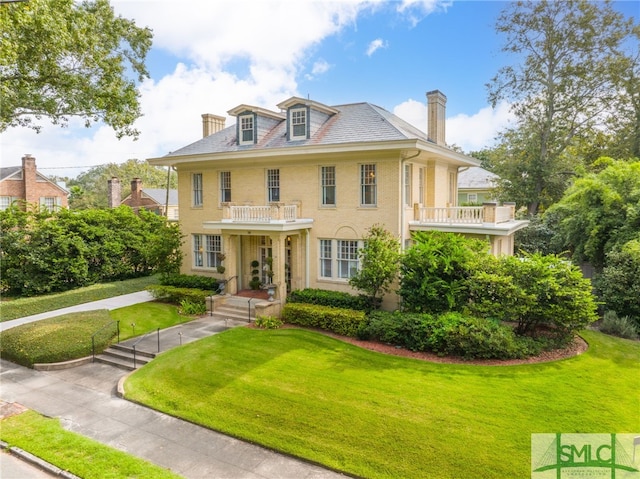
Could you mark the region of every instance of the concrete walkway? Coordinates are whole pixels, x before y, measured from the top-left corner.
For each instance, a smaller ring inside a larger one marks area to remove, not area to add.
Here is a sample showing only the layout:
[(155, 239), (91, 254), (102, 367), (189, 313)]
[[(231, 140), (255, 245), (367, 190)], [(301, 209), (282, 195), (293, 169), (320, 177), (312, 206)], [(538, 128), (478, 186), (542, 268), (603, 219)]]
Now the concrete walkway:
[[(0, 359), (0, 406), (17, 403), (48, 416), (60, 418), (63, 427), (149, 461), (190, 479), (228, 478), (265, 479), (287, 478), (296, 479), (335, 479), (348, 477), (316, 465), (268, 450), (146, 408), (115, 396), (117, 382), (128, 372), (106, 364), (92, 363), (70, 369), (55, 371), (36, 371)], [(243, 324), (206, 317), (161, 331), (161, 351)], [(113, 299), (106, 307), (103, 301), (81, 306), (86, 310), (107, 308), (114, 309), (133, 299), (131, 295), (124, 295), (130, 298)], [(144, 349), (157, 349), (157, 338), (151, 334)], [(5, 477), (4, 465), (9, 463), (0, 460), (0, 476)], [(149, 300), (139, 296), (139, 302)], [(63, 314), (59, 310), (50, 316)], [(225, 407), (213, 403), (210, 407)]]

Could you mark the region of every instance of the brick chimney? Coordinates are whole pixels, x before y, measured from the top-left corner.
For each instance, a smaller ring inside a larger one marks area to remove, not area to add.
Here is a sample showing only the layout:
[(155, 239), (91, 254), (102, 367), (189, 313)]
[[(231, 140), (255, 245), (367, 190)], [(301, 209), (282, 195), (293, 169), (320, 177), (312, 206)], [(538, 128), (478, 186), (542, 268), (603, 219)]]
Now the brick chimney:
[(142, 180), (139, 178), (134, 178), (131, 182), (131, 193), (130, 206), (135, 209), (141, 206), (142, 192)]
[(24, 198), (27, 203), (39, 203), (39, 195), (37, 187), (36, 168), (36, 160), (31, 154), (26, 154), (22, 158), (22, 164), (24, 184)]
[(428, 138), (436, 143), (437, 145), (446, 146), (445, 133), (446, 109), (446, 96), (438, 90), (434, 90), (426, 93), (427, 99), (427, 128)]
[(221, 116), (214, 115), (209, 113), (206, 113), (202, 115), (203, 138), (215, 133), (224, 129), (225, 125), (226, 118)]
[(108, 208), (114, 208), (120, 206), (121, 202), (121, 185), (119, 179), (116, 177), (112, 177), (108, 182), (107, 197), (108, 195)]

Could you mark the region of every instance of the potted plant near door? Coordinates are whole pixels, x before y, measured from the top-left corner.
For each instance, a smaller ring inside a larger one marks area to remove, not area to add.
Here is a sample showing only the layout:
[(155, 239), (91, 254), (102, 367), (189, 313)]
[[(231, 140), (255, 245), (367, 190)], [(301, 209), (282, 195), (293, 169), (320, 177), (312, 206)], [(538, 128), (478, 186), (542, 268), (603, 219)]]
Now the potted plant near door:
[(249, 287), (250, 285), (251, 289), (256, 290), (260, 289), (261, 282), (260, 282), (258, 266), (259, 266), (259, 261), (255, 260), (251, 262), (252, 271), (251, 272), (252, 278), (250, 282), (249, 283)]
[(224, 261), (226, 257), (226, 255), (222, 253), (217, 253), (218, 266), (216, 267), (218, 273), (222, 274), (224, 273), (226, 269), (224, 265), (222, 264)]

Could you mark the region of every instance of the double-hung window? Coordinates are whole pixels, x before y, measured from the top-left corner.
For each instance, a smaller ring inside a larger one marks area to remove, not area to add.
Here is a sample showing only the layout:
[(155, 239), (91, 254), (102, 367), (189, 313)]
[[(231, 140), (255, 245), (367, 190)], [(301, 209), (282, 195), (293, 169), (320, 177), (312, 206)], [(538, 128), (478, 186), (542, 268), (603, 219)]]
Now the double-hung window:
[(221, 171), (219, 181), (220, 179), (220, 202), (231, 202), (231, 171)]
[(193, 173), (192, 176), (192, 205), (195, 207), (201, 207), (203, 204), (203, 184), (202, 173)]
[(377, 203), (377, 189), (376, 166), (375, 164), (362, 164), (360, 167), (360, 202), (361, 206), (375, 206)]
[(355, 275), (359, 268), (358, 250), (363, 247), (363, 242), (358, 240), (321, 239), (319, 242), (319, 277), (323, 279), (342, 280), (347, 280)]
[(279, 169), (267, 169), (267, 184), (268, 202), (280, 202), (280, 180)]
[(15, 199), (16, 198), (14, 198), (10, 196), (0, 196), (0, 210), (5, 210), (9, 208)]
[(254, 144), (254, 119), (253, 115), (241, 115), (240, 118), (240, 144)]
[(291, 133), (290, 135), (291, 139), (307, 139), (307, 113), (306, 108), (298, 108), (296, 109), (292, 109), (290, 114), (291, 116)]
[(326, 167), (321, 167), (321, 204), (324, 206), (336, 206), (336, 181), (335, 166), (328, 166)]
[(404, 202), (405, 206), (412, 206), (412, 165), (408, 164), (404, 164)]
[(40, 197), (40, 207), (48, 211), (55, 211), (57, 207), (59, 204), (59, 198), (57, 197)]
[(215, 268), (222, 265), (221, 257), (222, 249), (222, 240), (221, 235), (205, 235), (195, 234), (193, 235), (194, 255), (194, 266), (201, 268)]

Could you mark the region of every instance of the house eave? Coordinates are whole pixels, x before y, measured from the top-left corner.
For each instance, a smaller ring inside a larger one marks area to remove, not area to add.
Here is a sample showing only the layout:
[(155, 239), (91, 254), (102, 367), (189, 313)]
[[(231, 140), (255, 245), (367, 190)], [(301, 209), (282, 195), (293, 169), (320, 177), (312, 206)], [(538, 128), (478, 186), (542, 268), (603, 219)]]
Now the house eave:
[(294, 221), (280, 221), (274, 220), (267, 222), (242, 222), (227, 220), (222, 220), (206, 221), (202, 223), (203, 229), (212, 229), (224, 231), (232, 231), (236, 232), (241, 231), (251, 234), (253, 232), (291, 232), (306, 229), (312, 229), (314, 219), (299, 219)]
[(447, 160), (458, 166), (477, 166), (481, 163), (476, 159), (435, 144), (419, 139), (406, 139), (392, 141), (341, 143), (329, 145), (309, 145), (262, 149), (254, 148), (232, 151), (203, 153), (180, 156), (167, 156), (146, 159), (150, 164), (158, 166), (177, 166), (185, 164), (214, 161), (223, 161), (249, 159), (264, 159), (309, 156), (325, 154), (369, 152), (378, 151), (406, 151), (414, 153), (416, 150), (427, 158), (439, 158)]

